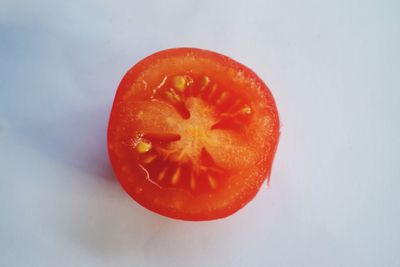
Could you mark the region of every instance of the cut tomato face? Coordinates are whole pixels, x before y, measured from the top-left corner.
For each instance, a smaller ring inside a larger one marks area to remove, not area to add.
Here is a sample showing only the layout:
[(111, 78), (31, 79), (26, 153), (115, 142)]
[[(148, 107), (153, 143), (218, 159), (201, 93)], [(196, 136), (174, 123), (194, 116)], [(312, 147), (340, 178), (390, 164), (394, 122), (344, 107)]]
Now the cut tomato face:
[(108, 131), (108, 149), (113, 169), (119, 181), (128, 194), (142, 206), (162, 215), (177, 219), (188, 220), (210, 220), (225, 217), (239, 210), (255, 196), (263, 182), (269, 178), (279, 136), (279, 122), (277, 110), (273, 97), (267, 87), (253, 71), (228, 57), (210, 51), (192, 48), (176, 48), (157, 52), (140, 61), (126, 73), (118, 88), (112, 109)]

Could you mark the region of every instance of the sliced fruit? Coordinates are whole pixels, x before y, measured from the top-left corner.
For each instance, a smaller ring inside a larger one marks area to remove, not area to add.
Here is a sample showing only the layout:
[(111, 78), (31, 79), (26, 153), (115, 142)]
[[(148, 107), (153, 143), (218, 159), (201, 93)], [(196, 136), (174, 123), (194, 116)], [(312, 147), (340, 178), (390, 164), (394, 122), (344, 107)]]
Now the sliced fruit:
[(145, 207), (160, 214), (173, 218), (187, 220), (209, 220), (225, 217), (237, 211), (255, 196), (263, 181), (269, 178), (273, 159), (279, 136), (279, 121), (274, 99), (265, 84), (251, 70), (227, 57), (210, 51), (191, 48), (178, 48), (161, 51), (145, 58), (128, 71), (122, 80), (117, 92), (111, 114), (108, 132), (108, 142), (110, 159), (117, 177), (125, 190), (139, 203)]

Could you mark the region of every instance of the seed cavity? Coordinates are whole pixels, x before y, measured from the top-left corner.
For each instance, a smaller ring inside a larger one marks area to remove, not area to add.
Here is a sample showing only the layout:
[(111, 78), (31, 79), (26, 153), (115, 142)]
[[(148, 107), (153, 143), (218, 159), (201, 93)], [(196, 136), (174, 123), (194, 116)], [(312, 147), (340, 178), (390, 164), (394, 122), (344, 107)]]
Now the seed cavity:
[(171, 88), (167, 91), (165, 91), (165, 94), (168, 99), (169, 100), (174, 103), (179, 102), (181, 101), (181, 97), (178, 95), (174, 89)]
[(216, 189), (217, 185), (215, 178), (210, 175), (208, 175), (208, 180), (209, 184), (212, 189)]
[(208, 99), (212, 99), (214, 96), (214, 95), (216, 92), (218, 88), (217, 84), (214, 84), (211, 89), (211, 91), (208, 96)]
[(208, 86), (210, 83), (210, 78), (207, 76), (203, 76), (201, 79), (201, 85), (199, 91), (200, 95), (204, 98), (202, 99), (207, 99), (209, 95), (207, 94), (206, 93)]
[(149, 164), (155, 160), (158, 156), (157, 154), (155, 155), (151, 155), (145, 158), (144, 157), (143, 163), (145, 164)]
[(167, 168), (164, 168), (159, 174), (157, 179), (159, 182), (163, 180), (166, 174)]
[(178, 167), (174, 173), (171, 179), (171, 183), (172, 185), (176, 185), (179, 181), (181, 173), (181, 168)]
[(225, 92), (222, 92), (220, 96), (218, 98), (216, 104), (219, 105), (226, 101), (228, 97), (228, 93), (224, 91)]

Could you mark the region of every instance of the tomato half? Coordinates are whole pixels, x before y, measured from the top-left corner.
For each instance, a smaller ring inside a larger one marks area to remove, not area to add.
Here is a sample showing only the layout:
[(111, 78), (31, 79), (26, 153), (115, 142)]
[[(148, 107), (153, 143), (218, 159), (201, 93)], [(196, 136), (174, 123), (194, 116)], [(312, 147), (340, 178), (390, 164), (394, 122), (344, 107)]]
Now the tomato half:
[(128, 194), (141, 205), (159, 214), (177, 219), (188, 220), (210, 220), (225, 217), (239, 210), (255, 196), (263, 182), (269, 177), (279, 137), (279, 119), (274, 99), (266, 85), (252, 70), (225, 56), (214, 52), (193, 48), (175, 48), (158, 52), (143, 59), (129, 70), (123, 78), (117, 90), (110, 118), (108, 132), (108, 150), (113, 169), (119, 181)]

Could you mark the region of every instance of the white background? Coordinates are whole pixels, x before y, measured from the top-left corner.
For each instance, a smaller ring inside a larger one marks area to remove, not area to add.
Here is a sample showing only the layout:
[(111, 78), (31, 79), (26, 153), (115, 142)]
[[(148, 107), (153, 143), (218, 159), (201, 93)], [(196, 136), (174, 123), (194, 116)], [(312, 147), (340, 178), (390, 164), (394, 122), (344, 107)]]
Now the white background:
[[(400, 156), (400, 1), (356, 1), (210, 1), (22, 1), (0, 0), (0, 266), (317, 266), (400, 266)], [(133, 202), (115, 180), (109, 165), (106, 148), (106, 130), (109, 113), (116, 88), (123, 74), (138, 60), (158, 50), (178, 46), (191, 46), (209, 49), (228, 55), (256, 71), (267, 83), (275, 96), (282, 121), (281, 138), (273, 170), (270, 189), (262, 188), (255, 200), (238, 213), (224, 220), (198, 223), (176, 221), (153, 214)]]

